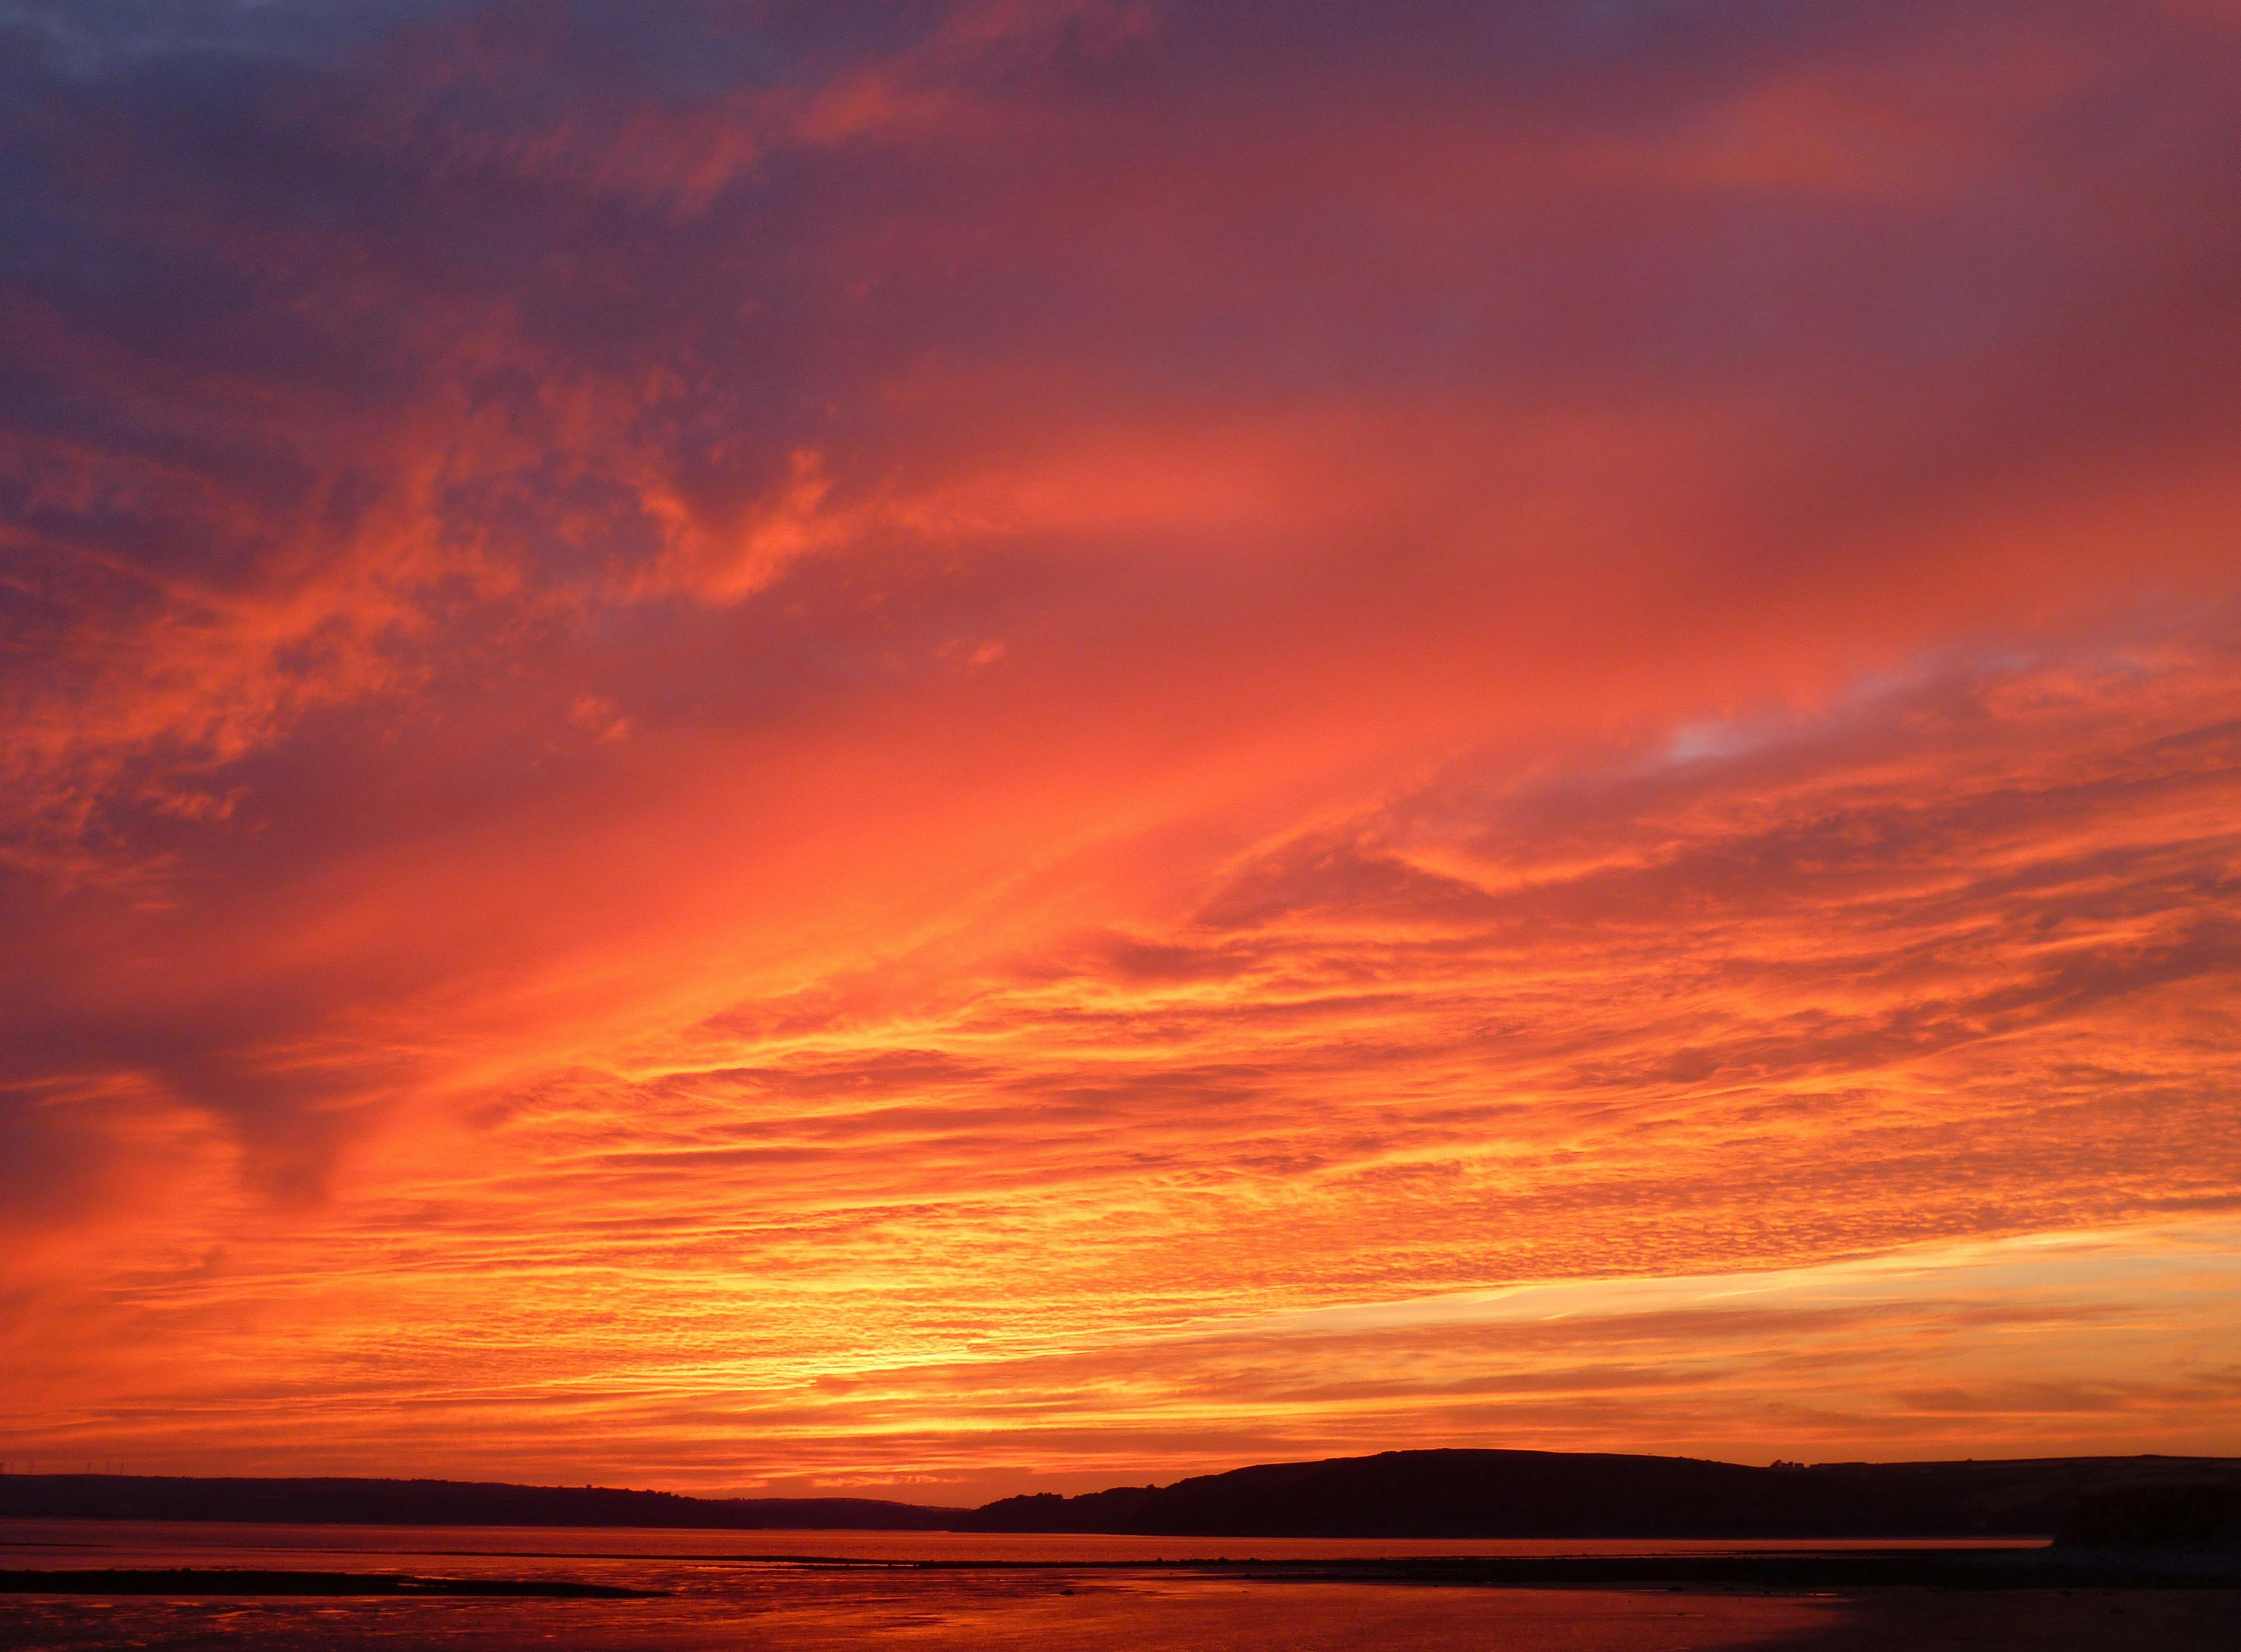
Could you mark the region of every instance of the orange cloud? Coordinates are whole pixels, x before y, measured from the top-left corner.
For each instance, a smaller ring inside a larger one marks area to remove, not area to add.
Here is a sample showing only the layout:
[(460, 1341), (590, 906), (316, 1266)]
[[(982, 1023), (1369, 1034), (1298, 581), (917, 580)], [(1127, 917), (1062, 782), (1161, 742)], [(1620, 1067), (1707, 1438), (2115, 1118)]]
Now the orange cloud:
[(1407, 5), (1275, 27), (1247, 7), (706, 8), (659, 30), (624, 8), (458, 4), (400, 23), (247, 16), (199, 34), (154, 16), (3, 23), (9, 175), (0, 406), (0, 1158), (13, 1455), (786, 1486), (929, 1475), (981, 1491), (1388, 1443), (1502, 1441), (1757, 1453), (2228, 1448), (2235, 978), (2237, 249), (2223, 224), (2240, 49), (2214, 8), (1820, 8), (1783, 17)]

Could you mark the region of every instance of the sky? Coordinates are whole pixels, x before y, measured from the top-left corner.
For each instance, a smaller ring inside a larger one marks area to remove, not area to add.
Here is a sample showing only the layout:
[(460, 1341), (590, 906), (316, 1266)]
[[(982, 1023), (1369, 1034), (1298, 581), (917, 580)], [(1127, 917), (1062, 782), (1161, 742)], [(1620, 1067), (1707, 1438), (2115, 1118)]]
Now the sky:
[(1382, 0), (1377, 6), (1027, 0), (895, 4), (0, 0), (0, 1455), (12, 1468), (398, 1475), (963, 1502), (1432, 1444), (1677, 1452), (1747, 1461), (2241, 1450), (2241, 11), (2229, 0)]

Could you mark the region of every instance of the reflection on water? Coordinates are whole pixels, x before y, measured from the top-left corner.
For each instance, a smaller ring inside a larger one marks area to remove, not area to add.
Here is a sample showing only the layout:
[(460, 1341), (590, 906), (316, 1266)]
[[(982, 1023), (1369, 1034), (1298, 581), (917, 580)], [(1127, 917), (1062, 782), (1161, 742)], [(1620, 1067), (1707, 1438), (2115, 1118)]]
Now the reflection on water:
[(1878, 1549), (2024, 1548), (2044, 1546), (2042, 1539), (1857, 1540), (1446, 1539), (1430, 1540), (1203, 1537), (972, 1533), (486, 1527), (398, 1527), (0, 1519), (0, 1566), (206, 1566), (344, 1568), (338, 1555), (398, 1558), (506, 1556), (503, 1574), (520, 1575), (515, 1556), (664, 1560), (832, 1558), (866, 1561), (1117, 1562), (1259, 1558), (1274, 1560), (1457, 1555), (1651, 1555)]
[(634, 1602), (148, 1602), (26, 1601), (0, 1604), (0, 1642), (12, 1648), (197, 1649), (245, 1644), (285, 1649), (430, 1647), (447, 1649), (766, 1649), (780, 1652), (877, 1646), (927, 1649), (1286, 1649), (1306, 1652), (1495, 1647), (1510, 1652), (1701, 1652), (1760, 1644), (1840, 1609), (1830, 1603), (1785, 1600), (1221, 1582), (1104, 1581), (1066, 1595), (1052, 1580), (993, 1582), (944, 1576), (901, 1588), (811, 1582), (775, 1600), (707, 1590), (672, 1601)]
[[(923, 1649), (1181, 1647), (1214, 1649), (1500, 1648), (1508, 1652), (1700, 1652), (1768, 1643), (1831, 1622), (1849, 1609), (1835, 1601), (1618, 1591), (1501, 1590), (1330, 1582), (1269, 1582), (1155, 1570), (1158, 1561), (1735, 1548), (1735, 1544), (1409, 1542), (909, 1534), (260, 1526), (0, 1521), (0, 1566), (43, 1568), (179, 1567), (411, 1572), (425, 1575), (556, 1576), (666, 1592), (644, 1601), (139, 1599), (0, 1596), (0, 1647), (184, 1649), (243, 1644), (287, 1649), (404, 1648), (766, 1649), (777, 1652), (877, 1645)], [(1058, 1562), (1058, 1569), (919, 1572), (879, 1563), (915, 1559)], [(1143, 1569), (1068, 1569), (1113, 1562), (1144, 1562)], [(857, 1562), (845, 1567), (799, 1565), (800, 1555)]]

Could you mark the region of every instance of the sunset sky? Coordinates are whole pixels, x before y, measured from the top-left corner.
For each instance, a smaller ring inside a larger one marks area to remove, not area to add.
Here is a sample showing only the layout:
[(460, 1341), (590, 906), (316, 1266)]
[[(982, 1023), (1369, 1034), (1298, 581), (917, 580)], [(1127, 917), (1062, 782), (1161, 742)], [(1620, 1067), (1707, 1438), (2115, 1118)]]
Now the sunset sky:
[(2228, 0), (1380, 0), (1375, 4), (1021, 0), (916, 4), (0, 0), (0, 1458), (171, 1473), (369, 1473), (961, 1502), (1401, 1446), (1496, 1445), (1796, 1459), (2241, 1451), (2241, 3)]

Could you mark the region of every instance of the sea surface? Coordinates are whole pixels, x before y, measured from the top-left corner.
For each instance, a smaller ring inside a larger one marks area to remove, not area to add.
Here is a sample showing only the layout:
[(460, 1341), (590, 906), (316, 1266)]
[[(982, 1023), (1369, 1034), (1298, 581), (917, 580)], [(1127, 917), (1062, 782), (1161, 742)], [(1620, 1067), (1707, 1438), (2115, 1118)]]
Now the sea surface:
[[(0, 1567), (14, 1569), (215, 1568), (560, 1579), (662, 1591), (659, 1598), (614, 1600), (0, 1596), (0, 1648), (178, 1649), (244, 1644), (288, 1649), (746, 1649), (787, 1652), (839, 1648), (1111, 1649), (1502, 1649), (1503, 1652), (1695, 1652), (1805, 1643), (1841, 1625), (1856, 1604), (1839, 1598), (1633, 1590), (1500, 1589), (1347, 1582), (1261, 1580), (1192, 1572), (1176, 1562), (1452, 1555), (1772, 1551), (1839, 1544), (1346, 1541), (840, 1532), (257, 1525), (0, 1520)], [(946, 1570), (909, 1569), (917, 1560), (974, 1563)]]

